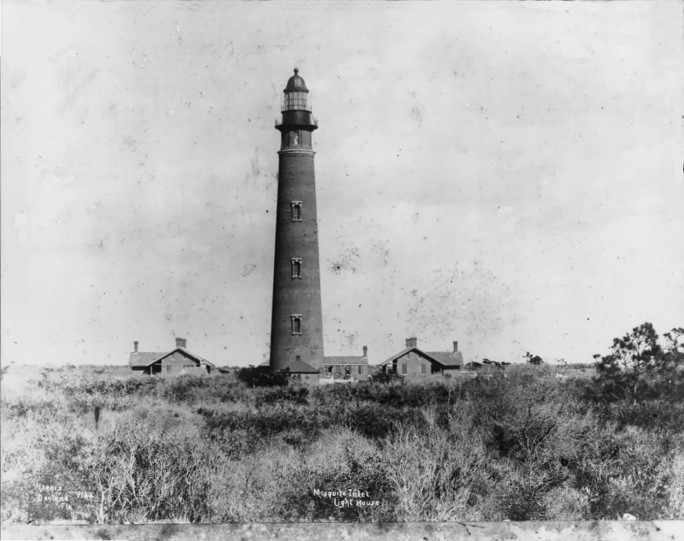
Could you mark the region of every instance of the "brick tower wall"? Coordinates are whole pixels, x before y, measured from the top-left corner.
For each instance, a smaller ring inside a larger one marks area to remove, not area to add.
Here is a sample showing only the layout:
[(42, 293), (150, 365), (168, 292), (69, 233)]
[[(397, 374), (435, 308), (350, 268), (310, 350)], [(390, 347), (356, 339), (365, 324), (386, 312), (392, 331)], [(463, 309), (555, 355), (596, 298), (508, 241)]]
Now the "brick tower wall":
[[(279, 170), (272, 317), (270, 366), (273, 371), (282, 369), (299, 356), (300, 360), (316, 368), (322, 367), (324, 354), (323, 344), (321, 294), (314, 165), (314, 151), (307, 149), (287, 149), (279, 151)], [(291, 258), (301, 258), (301, 278), (292, 278)], [(292, 221), (291, 205), (293, 201), (301, 202), (301, 221)], [(301, 315), (301, 334), (293, 334), (291, 315)]]

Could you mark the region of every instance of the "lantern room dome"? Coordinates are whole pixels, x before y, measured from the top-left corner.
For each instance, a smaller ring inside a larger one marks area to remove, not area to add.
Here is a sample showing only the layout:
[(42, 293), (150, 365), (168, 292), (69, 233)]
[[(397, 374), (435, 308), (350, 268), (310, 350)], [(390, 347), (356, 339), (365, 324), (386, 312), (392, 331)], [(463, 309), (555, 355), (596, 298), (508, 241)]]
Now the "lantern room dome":
[(295, 91), (302, 92), (308, 92), (304, 79), (298, 75), (299, 69), (294, 67), (294, 75), (288, 81), (284, 92), (291, 92)]

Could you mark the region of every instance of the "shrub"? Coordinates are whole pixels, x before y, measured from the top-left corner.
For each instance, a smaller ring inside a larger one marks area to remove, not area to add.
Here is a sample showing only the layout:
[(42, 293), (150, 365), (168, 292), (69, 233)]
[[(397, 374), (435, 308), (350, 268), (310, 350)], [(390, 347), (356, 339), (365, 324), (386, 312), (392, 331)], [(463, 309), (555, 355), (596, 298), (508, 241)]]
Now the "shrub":
[(304, 405), (308, 404), (309, 388), (302, 386), (284, 386), (272, 388), (259, 389), (255, 396), (257, 403), (270, 405), (280, 403), (291, 403)]
[(660, 511), (660, 518), (669, 520), (676, 519), (680, 520), (684, 515), (684, 453), (681, 446), (679, 452), (673, 453), (671, 460), (662, 462), (661, 469), (659, 473), (662, 477), (666, 478), (668, 482), (665, 497), (666, 504)]
[[(300, 455), (303, 463), (289, 482), (280, 482), (286, 487), (286, 494), (298, 497), (300, 504), (296, 514), (299, 520), (354, 521), (385, 521), (394, 520), (394, 497), (386, 473), (386, 464), (379, 450), (366, 437), (344, 429), (335, 428), (322, 434), (318, 441), (309, 448), (304, 455)], [(314, 489), (322, 491), (341, 490), (356, 490), (368, 492), (369, 496), (363, 501), (380, 501), (382, 506), (374, 507), (337, 507), (333, 498), (320, 497), (315, 494)], [(282, 512), (287, 516), (292, 512), (286, 509)]]
[(636, 426), (654, 431), (670, 431), (675, 432), (684, 426), (684, 403), (661, 400), (647, 400), (642, 402), (635, 403), (627, 401), (606, 404), (598, 409), (604, 419), (617, 422), (619, 430), (629, 426)]
[(198, 522), (209, 519), (210, 511), (207, 505), (207, 495), (211, 486), (212, 471), (211, 456), (207, 452), (204, 442), (191, 431), (182, 432), (132, 418), (132, 422), (122, 423), (113, 433), (99, 439), (97, 452), (85, 463), (103, 504), (98, 513), (98, 522), (138, 522), (187, 519), (191, 522)]
[(289, 375), (285, 373), (272, 373), (269, 367), (262, 367), (253, 367), (243, 368), (238, 371), (237, 376), (239, 380), (244, 382), (250, 387), (264, 387), (283, 386), (288, 384), (289, 380)]
[(593, 424), (578, 438), (579, 448), (567, 465), (571, 486), (587, 496), (588, 504), (588, 519), (617, 519), (627, 512), (641, 519), (665, 518), (660, 510), (668, 507), (668, 488), (672, 483), (670, 465), (682, 451), (681, 443), (674, 443), (670, 437), (631, 426), (619, 432), (615, 423), (602, 426)]
[(315, 418), (299, 408), (293, 407), (274, 407), (263, 409), (257, 412), (226, 412), (218, 413), (211, 410), (201, 410), (205, 420), (206, 433), (212, 438), (221, 438), (230, 433), (241, 431), (250, 434), (255, 438), (264, 443), (268, 443), (270, 438), (284, 431), (295, 429), (301, 430), (315, 436), (319, 427)]
[[(385, 481), (383, 465), (379, 451), (363, 437), (344, 429), (334, 429), (322, 432), (315, 442), (305, 450), (286, 448), (274, 445), (239, 461), (228, 464), (210, 497), (212, 508), (216, 510), (215, 520), (224, 522), (247, 521), (326, 521), (393, 520), (390, 490)], [(387, 504), (382, 508), (355, 507), (338, 507), (334, 504), (333, 499), (317, 495), (316, 490), (327, 491), (340, 489), (368, 490), (372, 499), (380, 499)]]
[(395, 383), (400, 382), (404, 379), (399, 375), (393, 372), (386, 372), (378, 371), (370, 376), (368, 379), (374, 383), (383, 384)]
[(198, 376), (181, 375), (166, 379), (163, 383), (162, 397), (171, 403), (194, 403), (197, 397), (196, 391), (205, 389), (205, 384), (204, 377)]
[(341, 404), (352, 402), (359, 403), (365, 401), (394, 408), (415, 407), (420, 407), (430, 404), (454, 404), (460, 399), (457, 390), (457, 386), (450, 382), (437, 381), (424, 383), (407, 383), (400, 378), (400, 381), (388, 384), (381, 384), (368, 380), (352, 385), (340, 385), (328, 386), (314, 389), (312, 395), (319, 403), (328, 403), (333, 402)]
[(511, 463), (508, 474), (498, 488), (496, 497), (498, 506), (506, 519), (515, 521), (540, 520), (547, 520), (555, 517), (550, 516), (548, 505), (550, 500), (549, 493), (561, 487), (564, 477), (557, 472), (553, 473), (539, 469), (534, 464), (528, 463), (522, 466)]
[(390, 411), (374, 403), (351, 408), (347, 410), (344, 416), (343, 425), (355, 431), (368, 438), (382, 438), (394, 429), (399, 416), (394, 411)]
[[(393, 520), (569, 520), (614, 519), (628, 512), (643, 520), (684, 517), (684, 440), (681, 436), (684, 405), (675, 393), (653, 398), (646, 395), (647, 385), (640, 386), (640, 400), (596, 401), (583, 394), (591, 380), (570, 378), (560, 382), (551, 367), (520, 365), (467, 382), (446, 381), (377, 383), (373, 381), (311, 388), (294, 385), (255, 387), (226, 375), (209, 378), (109, 378), (93, 373), (81, 378), (55, 371), (41, 377), (31, 393), (2, 396), (2, 519), (9, 521), (80, 519), (103, 522), (190, 521)], [(39, 484), (61, 484), (73, 490), (95, 490), (96, 500), (79, 501), (74, 511), (31, 503)], [(384, 504), (383, 508), (336, 507), (331, 499), (313, 495), (314, 489), (333, 490), (340, 488), (367, 490)], [(93, 408), (102, 408), (99, 429), (94, 428)]]
[(412, 521), (483, 520), (481, 503), (491, 491), (492, 483), (488, 470), (486, 450), (480, 438), (461, 425), (463, 418), (457, 419), (446, 429), (439, 427), (429, 412), (423, 412), (422, 429), (400, 426), (397, 431), (385, 439), (385, 455), (387, 475), (398, 500), (396, 509), (397, 521)]
[[(536, 458), (557, 429), (565, 409), (572, 407), (572, 401), (559, 384), (548, 374), (533, 376), (526, 370), (513, 374), (507, 379), (500, 378), (471, 383), (468, 392), (474, 405), (473, 410), (475, 421), (489, 432), (487, 439), (489, 447), (503, 457), (510, 456), (519, 460), (531, 460)], [(543, 367), (536, 367), (532, 370), (543, 371)]]

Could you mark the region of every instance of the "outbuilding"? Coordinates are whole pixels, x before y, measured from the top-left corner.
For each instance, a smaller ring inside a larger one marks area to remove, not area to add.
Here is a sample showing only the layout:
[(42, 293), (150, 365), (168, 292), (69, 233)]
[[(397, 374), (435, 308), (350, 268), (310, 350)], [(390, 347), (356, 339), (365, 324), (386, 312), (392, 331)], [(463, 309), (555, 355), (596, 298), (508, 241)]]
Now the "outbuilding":
[(282, 372), (286, 372), (290, 374), (290, 379), (308, 385), (318, 385), (320, 376), (319, 370), (304, 362), (298, 356), (295, 360), (287, 364), (287, 365)]

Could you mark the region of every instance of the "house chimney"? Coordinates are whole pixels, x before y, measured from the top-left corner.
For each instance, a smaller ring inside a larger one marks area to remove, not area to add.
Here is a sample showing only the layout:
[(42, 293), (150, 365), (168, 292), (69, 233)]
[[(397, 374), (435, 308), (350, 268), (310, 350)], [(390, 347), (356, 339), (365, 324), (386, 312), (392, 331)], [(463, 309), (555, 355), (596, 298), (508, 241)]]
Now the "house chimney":
[(417, 347), (417, 338), (415, 337), (411, 337), (406, 339), (406, 347), (408, 348), (413, 347)]
[(185, 338), (182, 338), (176, 337), (176, 347), (179, 348), (186, 348), (186, 342), (187, 342)]
[(138, 348), (139, 342), (137, 341), (135, 341), (133, 342), (134, 346), (134, 353), (138, 353)]
[(368, 348), (367, 346), (363, 346), (363, 357), (368, 357)]
[(458, 352), (458, 341), (453, 341), (453, 351), (454, 353)]

